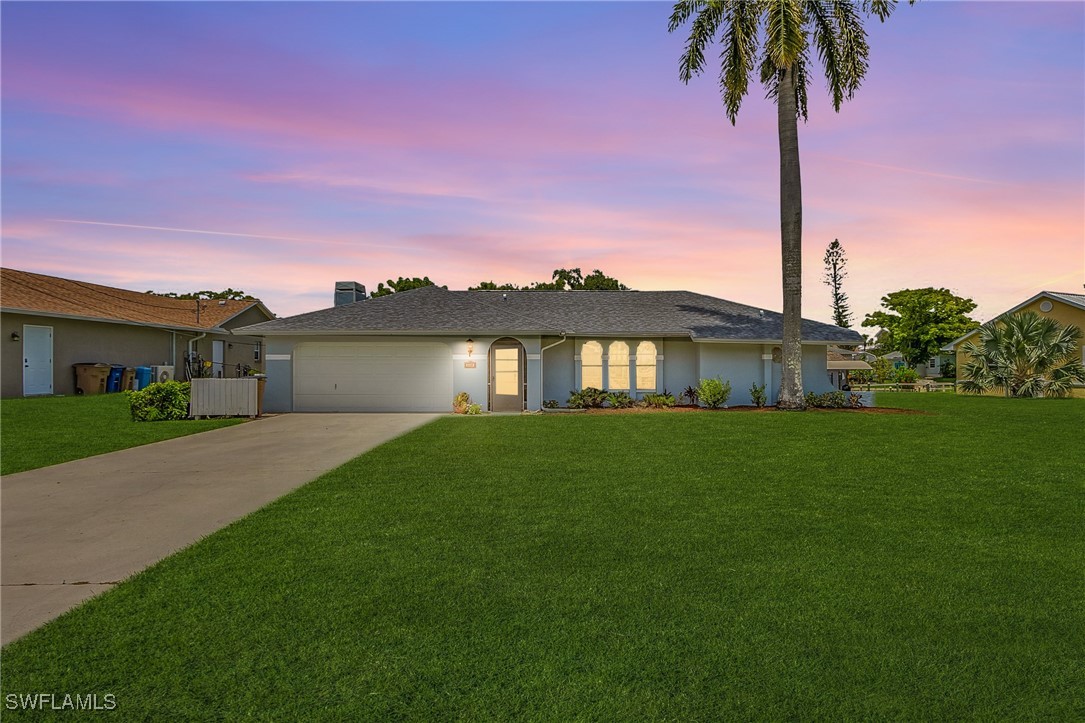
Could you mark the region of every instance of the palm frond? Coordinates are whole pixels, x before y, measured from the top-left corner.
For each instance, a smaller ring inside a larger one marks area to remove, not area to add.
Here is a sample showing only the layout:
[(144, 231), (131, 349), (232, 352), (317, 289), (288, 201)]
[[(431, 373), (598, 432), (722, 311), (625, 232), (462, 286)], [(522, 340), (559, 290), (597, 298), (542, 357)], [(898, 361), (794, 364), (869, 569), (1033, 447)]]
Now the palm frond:
[(697, 13), (707, 4), (706, 0), (680, 0), (673, 6), (668, 25), (668, 32), (673, 32), (687, 22), (690, 17)]
[(768, 4), (765, 37), (766, 56), (778, 70), (788, 69), (799, 59), (806, 45), (806, 34), (804, 30), (804, 18), (803, 7), (799, 0), (775, 0)]
[(978, 338), (963, 345), (962, 350), (969, 358), (959, 371), (963, 380), (959, 386), (965, 391), (987, 391), (993, 388), (1002, 388), (1011, 396), (1065, 396), (1074, 383), (1085, 383), (1085, 370), (1078, 351), (1082, 332), (1072, 325), (1064, 326), (1051, 317), (1042, 317), (1034, 312), (1022, 312), (988, 323), (979, 329)]
[[(895, 8), (896, 0), (863, 0), (861, 7), (864, 14), (873, 15), (883, 22), (890, 16)], [(909, 0), (909, 4), (914, 4), (915, 0)]]
[(817, 50), (818, 56), (823, 66), (834, 109), (838, 111), (844, 97), (846, 83), (840, 63), (840, 53), (838, 49), (831, 15), (827, 3), (815, 0), (806, 4), (807, 16), (811, 26), (812, 41)]
[(732, 5), (727, 15), (727, 23), (723, 38), (723, 50), (721, 54), (721, 70), (719, 82), (722, 99), (729, 119), (734, 125), (742, 101), (748, 91), (749, 78), (754, 66), (760, 20), (760, 10), (755, 3), (747, 3), (739, 2)]
[(670, 28), (671, 32), (696, 13), (685, 48), (679, 64), (679, 78), (687, 84), (692, 77), (701, 73), (705, 63), (704, 49), (714, 42), (716, 32), (725, 14), (725, 4), (719, 1), (689, 0), (677, 4), (671, 18)]

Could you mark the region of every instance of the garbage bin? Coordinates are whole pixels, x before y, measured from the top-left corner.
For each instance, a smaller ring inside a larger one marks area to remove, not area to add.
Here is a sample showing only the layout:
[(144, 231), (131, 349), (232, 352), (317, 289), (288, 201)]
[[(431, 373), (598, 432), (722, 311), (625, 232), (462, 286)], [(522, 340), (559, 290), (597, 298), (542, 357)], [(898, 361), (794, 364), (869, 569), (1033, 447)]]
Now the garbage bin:
[(124, 371), (122, 378), (121, 387), (122, 390), (135, 390), (135, 375), (136, 371), (135, 368), (127, 367)]
[(109, 393), (115, 393), (120, 392), (122, 387), (121, 384), (125, 366), (123, 365), (111, 365), (111, 369), (107, 379), (106, 392)]
[(81, 363), (73, 365), (75, 373), (75, 390), (77, 395), (96, 395), (105, 392), (107, 381), (111, 371), (111, 365), (103, 363)]
[(150, 384), (152, 380), (152, 370), (150, 366), (141, 366), (136, 368), (135, 377), (135, 389), (139, 390), (144, 388)]

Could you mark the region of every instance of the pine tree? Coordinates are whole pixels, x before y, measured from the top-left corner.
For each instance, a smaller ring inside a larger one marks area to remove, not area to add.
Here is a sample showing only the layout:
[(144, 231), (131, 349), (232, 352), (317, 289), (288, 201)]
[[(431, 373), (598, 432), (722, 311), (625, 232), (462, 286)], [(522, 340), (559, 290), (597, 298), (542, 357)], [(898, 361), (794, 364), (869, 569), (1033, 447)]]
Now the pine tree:
[(831, 287), (833, 318), (834, 325), (850, 329), (852, 316), (848, 302), (848, 296), (842, 289), (843, 280), (847, 275), (845, 268), (847, 261), (845, 250), (836, 238), (828, 247), (824, 256), (825, 271), (824, 276), (824, 283)]

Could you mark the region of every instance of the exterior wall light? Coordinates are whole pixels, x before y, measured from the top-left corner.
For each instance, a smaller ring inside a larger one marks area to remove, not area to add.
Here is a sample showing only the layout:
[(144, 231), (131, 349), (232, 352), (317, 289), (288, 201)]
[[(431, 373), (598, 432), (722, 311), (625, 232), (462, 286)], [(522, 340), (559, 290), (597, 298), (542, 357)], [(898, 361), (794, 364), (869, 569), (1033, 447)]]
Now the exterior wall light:
[(17, 342), (21, 340), (21, 336), (20, 335), (17, 331), (12, 331), (10, 337), (13, 342)]
[(474, 347), (474, 343), (473, 339), (469, 338), (466, 341), (466, 345), (468, 357), (472, 357)]

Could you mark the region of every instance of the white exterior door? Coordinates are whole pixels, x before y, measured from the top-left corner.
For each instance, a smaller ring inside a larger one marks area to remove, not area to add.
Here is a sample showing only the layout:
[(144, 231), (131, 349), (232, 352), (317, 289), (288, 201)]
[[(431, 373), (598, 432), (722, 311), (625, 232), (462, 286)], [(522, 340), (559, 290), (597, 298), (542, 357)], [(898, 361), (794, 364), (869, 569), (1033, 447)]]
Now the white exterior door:
[(220, 378), (225, 376), (224, 371), (225, 343), (223, 340), (212, 340), (212, 372), (214, 377)]
[(53, 394), (53, 328), (48, 326), (23, 325), (23, 390), (24, 396)]
[(293, 410), (300, 412), (421, 412), (450, 411), (452, 401), (452, 354), (447, 344), (432, 342), (360, 342), (319, 342), (299, 344), (293, 352)]

